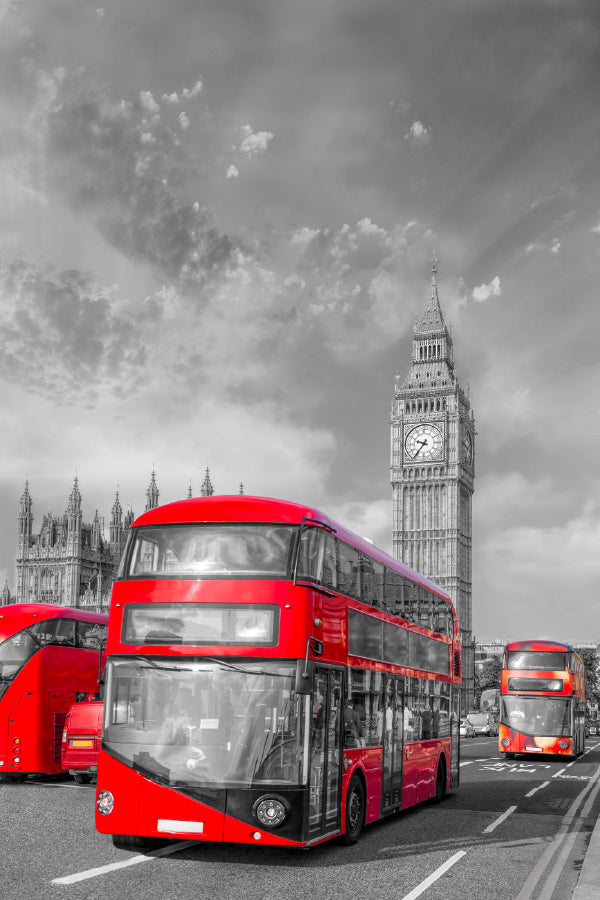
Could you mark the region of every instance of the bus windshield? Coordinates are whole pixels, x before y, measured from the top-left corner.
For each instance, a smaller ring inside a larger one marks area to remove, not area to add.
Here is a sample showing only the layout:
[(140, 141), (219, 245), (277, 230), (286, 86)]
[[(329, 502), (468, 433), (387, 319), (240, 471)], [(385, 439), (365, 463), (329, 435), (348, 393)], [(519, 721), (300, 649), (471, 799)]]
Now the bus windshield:
[(26, 629), (13, 635), (0, 644), (0, 698), (4, 693), (9, 685), (26, 663), (41, 646)]
[(293, 540), (299, 526), (259, 524), (170, 524), (162, 526), (142, 526), (132, 532), (129, 548), (124, 557), (126, 563), (119, 577), (130, 578), (183, 577), (202, 578), (207, 577), (290, 578)]
[(136, 770), (163, 784), (185, 787), (231, 787), (280, 783), (288, 785), (304, 785), (307, 775), (307, 756), (304, 744), (308, 698), (293, 692), (295, 669), (290, 664), (250, 663), (239, 664), (191, 658), (184, 661), (163, 657), (158, 660), (137, 657), (110, 660), (108, 673), (103, 745), (110, 753)]
[(570, 701), (566, 699), (544, 697), (502, 696), (502, 724), (514, 729), (521, 733), (534, 736), (569, 736), (571, 732), (570, 711)]

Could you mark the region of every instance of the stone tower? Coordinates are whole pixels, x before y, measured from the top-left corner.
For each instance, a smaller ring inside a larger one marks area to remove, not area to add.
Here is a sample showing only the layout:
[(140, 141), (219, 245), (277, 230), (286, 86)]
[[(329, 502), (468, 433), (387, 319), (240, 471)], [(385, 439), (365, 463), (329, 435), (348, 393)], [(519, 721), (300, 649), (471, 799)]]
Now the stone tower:
[(451, 595), (457, 610), (461, 633), (463, 686), (462, 705), (467, 712), (473, 702), (474, 676), (474, 656), (472, 632), (472, 496), (474, 488), (474, 420), (468, 397), (459, 385), (455, 371), (452, 337), (445, 323), (439, 301), (437, 279), (437, 259), (433, 256), (430, 289), (424, 314), (414, 330), (411, 367), (404, 378), (397, 373), (391, 415), (391, 480), (393, 492), (393, 552), (395, 557), (435, 581)]

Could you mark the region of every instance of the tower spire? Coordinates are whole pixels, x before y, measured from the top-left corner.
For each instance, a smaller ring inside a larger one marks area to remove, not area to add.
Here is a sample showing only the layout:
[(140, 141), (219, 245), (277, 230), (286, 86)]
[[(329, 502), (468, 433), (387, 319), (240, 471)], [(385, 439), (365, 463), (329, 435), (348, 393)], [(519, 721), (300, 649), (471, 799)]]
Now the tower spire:
[(209, 469), (207, 466), (206, 471), (206, 475), (201, 487), (201, 496), (206, 497), (214, 495), (214, 489), (210, 477)]
[(157, 487), (155, 475), (155, 471), (153, 469), (151, 477), (150, 483), (146, 493), (147, 498), (146, 511), (154, 508), (159, 505), (159, 491)]
[(428, 298), (426, 308), (422, 318), (419, 324), (415, 326), (415, 334), (430, 334), (434, 332), (447, 331), (439, 300), (437, 279), (438, 271), (438, 260), (435, 249), (432, 254), (431, 267), (431, 280)]

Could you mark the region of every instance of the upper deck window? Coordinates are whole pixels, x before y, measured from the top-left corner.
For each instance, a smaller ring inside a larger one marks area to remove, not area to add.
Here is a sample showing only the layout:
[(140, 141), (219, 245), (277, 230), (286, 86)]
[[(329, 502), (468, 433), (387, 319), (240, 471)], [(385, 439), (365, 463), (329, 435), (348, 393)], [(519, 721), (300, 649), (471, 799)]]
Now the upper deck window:
[(512, 669), (546, 671), (564, 671), (566, 668), (566, 653), (558, 651), (509, 651), (507, 657), (506, 669)]
[(273, 524), (199, 524), (143, 526), (133, 530), (121, 577), (126, 578), (254, 578), (286, 579), (291, 577), (291, 554), (297, 526)]

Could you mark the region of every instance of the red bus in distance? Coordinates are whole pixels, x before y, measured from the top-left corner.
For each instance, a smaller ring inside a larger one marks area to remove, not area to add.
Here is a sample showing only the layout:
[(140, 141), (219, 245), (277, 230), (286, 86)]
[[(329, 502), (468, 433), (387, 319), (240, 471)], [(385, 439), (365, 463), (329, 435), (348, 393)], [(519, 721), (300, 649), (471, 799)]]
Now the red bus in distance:
[(61, 773), (61, 741), (65, 717), (75, 700), (91, 699), (97, 693), (101, 654), (106, 637), (108, 616), (79, 609), (46, 604), (9, 604), (0, 608), (0, 776), (7, 781), (23, 781), (27, 774)]
[(540, 753), (575, 757), (583, 752), (585, 741), (585, 666), (579, 654), (569, 645), (547, 640), (510, 642), (504, 649), (501, 682), (499, 740), (499, 750), (508, 758), (514, 758), (516, 753)]
[(449, 596), (440, 588), (312, 507), (273, 499), (236, 495), (191, 499), (154, 508), (133, 522), (111, 598), (105, 681), (105, 718), (98, 766), (96, 824), (121, 849), (151, 848), (171, 838), (306, 847), (339, 835), (353, 844), (366, 824), (430, 798), (441, 799), (448, 788), (458, 785), (460, 658), (459, 624)]

